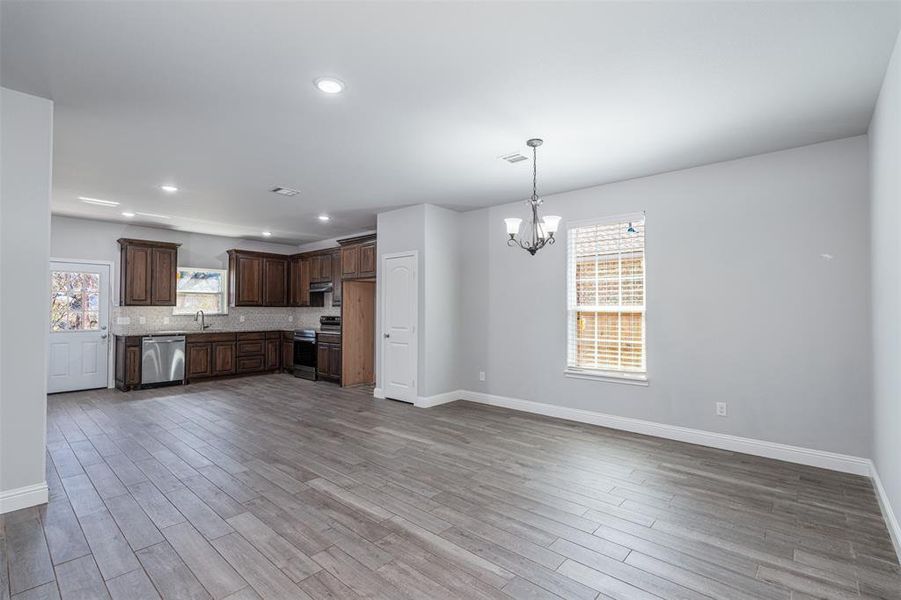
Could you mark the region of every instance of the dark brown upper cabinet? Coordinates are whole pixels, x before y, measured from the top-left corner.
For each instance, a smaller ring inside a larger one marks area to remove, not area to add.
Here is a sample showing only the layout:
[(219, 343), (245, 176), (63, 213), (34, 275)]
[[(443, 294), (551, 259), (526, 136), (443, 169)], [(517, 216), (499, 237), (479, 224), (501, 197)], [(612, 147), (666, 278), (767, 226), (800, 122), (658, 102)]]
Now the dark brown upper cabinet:
[(275, 258), (271, 257), (267, 257), (263, 259), (263, 302), (264, 306), (288, 306), (288, 259), (284, 257)]
[(340, 261), (341, 265), (341, 275), (343, 279), (373, 278), (376, 274), (377, 253), (376, 248), (376, 236), (368, 235), (338, 240), (341, 247)]
[(288, 306), (288, 256), (232, 249), (228, 251), (229, 259), (229, 301), (231, 306)]
[(289, 271), (289, 302), (290, 306), (299, 306), (303, 307), (324, 305), (324, 297), (321, 293), (311, 296), (310, 292), (311, 274), (311, 257), (303, 255), (295, 255), (290, 258)]
[(177, 250), (180, 244), (123, 238), (118, 240), (120, 247), (120, 306), (175, 306), (176, 299)]
[(333, 252), (323, 252), (321, 253), (313, 254), (310, 258), (311, 272), (310, 279), (312, 283), (319, 283), (331, 281), (333, 276)]

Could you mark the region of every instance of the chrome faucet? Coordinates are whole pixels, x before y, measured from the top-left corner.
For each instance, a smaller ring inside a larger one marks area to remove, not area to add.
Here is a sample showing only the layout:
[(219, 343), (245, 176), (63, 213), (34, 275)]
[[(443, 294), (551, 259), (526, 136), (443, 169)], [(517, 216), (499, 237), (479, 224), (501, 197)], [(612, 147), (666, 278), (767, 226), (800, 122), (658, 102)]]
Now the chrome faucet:
[(194, 316), (194, 321), (197, 322), (199, 317), (201, 330), (202, 331), (210, 327), (210, 325), (205, 324), (205, 315), (203, 310), (198, 310)]

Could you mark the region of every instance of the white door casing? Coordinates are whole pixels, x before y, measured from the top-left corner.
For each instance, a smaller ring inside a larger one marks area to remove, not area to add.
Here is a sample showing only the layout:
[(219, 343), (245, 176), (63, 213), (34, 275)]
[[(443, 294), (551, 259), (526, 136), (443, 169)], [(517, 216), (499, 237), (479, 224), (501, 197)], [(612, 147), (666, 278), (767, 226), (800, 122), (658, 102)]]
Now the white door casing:
[(107, 263), (55, 260), (50, 262), (48, 276), (50, 280), (50, 296), (47, 300), (48, 312), (48, 358), (47, 373), (48, 393), (103, 388), (108, 386), (110, 340), (109, 333), (110, 285), (111, 265)]
[(418, 253), (413, 251), (383, 255), (381, 267), (382, 293), (381, 361), (382, 369), (381, 387), (385, 397), (413, 403), (417, 397), (418, 342), (417, 337), (418, 309)]

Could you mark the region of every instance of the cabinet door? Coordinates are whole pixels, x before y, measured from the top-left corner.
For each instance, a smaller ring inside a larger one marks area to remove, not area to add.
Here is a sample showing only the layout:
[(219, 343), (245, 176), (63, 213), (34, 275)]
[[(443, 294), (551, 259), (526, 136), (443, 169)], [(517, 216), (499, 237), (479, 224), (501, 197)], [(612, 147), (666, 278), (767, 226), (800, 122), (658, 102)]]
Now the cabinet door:
[(310, 302), (309, 292), (310, 276), (310, 265), (308, 259), (296, 258), (291, 260), (289, 277), (290, 283), (290, 306), (309, 306)]
[(207, 377), (212, 375), (211, 347), (211, 343), (193, 343), (187, 345), (187, 378), (198, 377)]
[(360, 248), (357, 244), (350, 246), (341, 247), (341, 273), (343, 277), (351, 278), (357, 276), (359, 268)]
[(341, 251), (336, 251), (333, 256), (333, 274), (332, 279), (333, 289), (331, 303), (334, 308), (342, 305), (342, 268)]
[(263, 306), (263, 272), (262, 261), (261, 257), (237, 255), (235, 262), (235, 306)]
[(176, 249), (166, 248), (151, 248), (151, 304), (155, 306), (174, 306), (176, 302), (176, 287), (177, 253)]
[(326, 282), (331, 281), (332, 277), (332, 258), (331, 254), (324, 254), (320, 256), (320, 275), (319, 282)]
[(141, 383), (141, 346), (126, 346), (125, 351), (125, 381), (126, 385), (137, 385)]
[(340, 381), (342, 364), (341, 345), (331, 344), (328, 347), (329, 360), (328, 358), (328, 374)]
[(324, 375), (328, 375), (329, 371), (330, 344), (318, 342), (317, 345), (317, 373)]
[(235, 374), (235, 364), (236, 354), (234, 342), (218, 342), (212, 344), (213, 364), (213, 374), (217, 376)]
[(123, 287), (123, 291), (121, 295), (122, 305), (152, 305), (152, 286), (151, 282), (152, 264), (152, 252), (150, 247), (142, 246), (128, 245), (125, 250), (120, 283)]
[(288, 272), (286, 259), (276, 258), (263, 258), (263, 305), (268, 306), (287, 306), (288, 302), (287, 294)]
[(310, 282), (319, 282), (321, 275), (321, 256), (316, 255), (309, 258), (310, 270)]
[(282, 353), (281, 366), (282, 370), (293, 370), (293, 345), (294, 347), (293, 339), (282, 339)]
[(264, 370), (264, 356), (260, 355), (255, 356), (237, 357), (237, 372), (239, 373), (258, 372)]
[(359, 248), (359, 276), (375, 276), (376, 270), (376, 243), (367, 243), (361, 245)]
[(266, 362), (266, 370), (278, 370), (280, 363), (280, 339), (266, 339), (266, 352), (265, 356)]

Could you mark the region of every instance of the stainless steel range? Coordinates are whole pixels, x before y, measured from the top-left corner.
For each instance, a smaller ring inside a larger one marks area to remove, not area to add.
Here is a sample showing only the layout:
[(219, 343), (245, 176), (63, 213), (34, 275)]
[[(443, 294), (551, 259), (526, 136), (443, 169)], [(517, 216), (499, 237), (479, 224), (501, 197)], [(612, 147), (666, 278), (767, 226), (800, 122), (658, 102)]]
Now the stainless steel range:
[(311, 380), (316, 380), (317, 376), (317, 364), (316, 331), (312, 329), (299, 329), (294, 331), (293, 370), (293, 376)]

